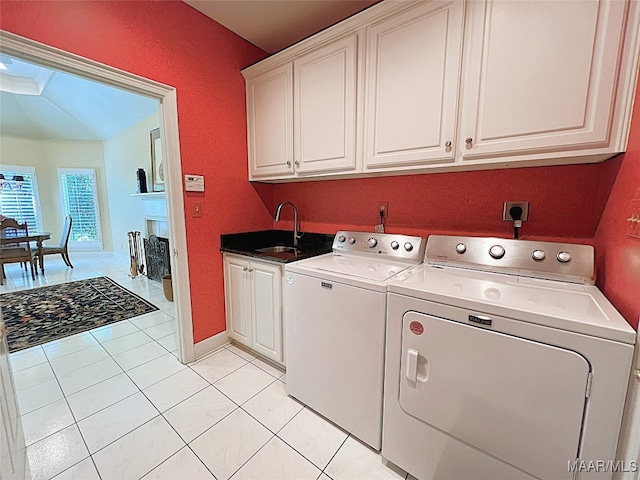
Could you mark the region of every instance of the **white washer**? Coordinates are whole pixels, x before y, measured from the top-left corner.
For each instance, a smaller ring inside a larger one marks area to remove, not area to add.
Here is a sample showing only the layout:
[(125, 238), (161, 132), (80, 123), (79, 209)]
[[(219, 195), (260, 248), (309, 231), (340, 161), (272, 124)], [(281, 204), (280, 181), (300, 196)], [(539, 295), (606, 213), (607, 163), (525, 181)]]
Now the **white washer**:
[(636, 334), (594, 285), (593, 249), (589, 246), (487, 238), (429, 236), (425, 264), (419, 271), (400, 275), (389, 286), (382, 455), (419, 479), (550, 479), (609, 478), (613, 469), (622, 467), (615, 455)]
[(425, 241), (419, 237), (374, 233), (341, 231), (336, 234), (332, 253), (285, 265), (284, 314), (287, 360), (286, 392), (377, 450), (381, 448), (386, 301), (386, 284), (394, 276), (423, 261)]

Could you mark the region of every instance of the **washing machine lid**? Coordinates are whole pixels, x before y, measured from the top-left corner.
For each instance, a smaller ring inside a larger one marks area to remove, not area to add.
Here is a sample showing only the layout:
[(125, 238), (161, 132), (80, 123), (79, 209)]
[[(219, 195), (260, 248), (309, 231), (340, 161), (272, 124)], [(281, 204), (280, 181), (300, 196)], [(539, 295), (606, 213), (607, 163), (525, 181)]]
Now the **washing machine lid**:
[(287, 272), (302, 273), (319, 275), (328, 274), (337, 274), (346, 279), (352, 278), (356, 280), (365, 281), (378, 284), (384, 284), (390, 279), (402, 272), (413, 267), (405, 263), (385, 262), (380, 260), (376, 257), (366, 257), (355, 255), (345, 255), (332, 253), (287, 264), (285, 268)]
[(413, 297), (523, 321), (629, 344), (635, 344), (635, 331), (595, 286), (476, 271), (459, 268), (426, 265), (418, 269), (401, 274), (388, 284), (388, 291)]

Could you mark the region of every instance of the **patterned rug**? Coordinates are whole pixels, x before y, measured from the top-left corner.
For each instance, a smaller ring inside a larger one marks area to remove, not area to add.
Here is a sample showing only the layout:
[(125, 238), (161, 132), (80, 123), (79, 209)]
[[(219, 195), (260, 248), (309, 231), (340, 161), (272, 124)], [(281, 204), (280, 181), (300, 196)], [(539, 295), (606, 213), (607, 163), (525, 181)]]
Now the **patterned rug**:
[(90, 279), (20, 291), (0, 294), (0, 306), (7, 331), (7, 338), (10, 352), (14, 352), (98, 327), (158, 310), (155, 306), (107, 277), (99, 277)]

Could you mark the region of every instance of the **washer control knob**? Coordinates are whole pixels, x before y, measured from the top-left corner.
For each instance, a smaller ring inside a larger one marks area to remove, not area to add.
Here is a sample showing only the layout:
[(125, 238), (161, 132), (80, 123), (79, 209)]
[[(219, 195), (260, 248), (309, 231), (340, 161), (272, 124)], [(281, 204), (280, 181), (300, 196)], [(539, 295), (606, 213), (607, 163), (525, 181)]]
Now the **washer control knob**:
[(562, 263), (569, 263), (572, 259), (572, 254), (568, 252), (562, 251), (557, 254), (557, 260)]
[(390, 245), (393, 250), (397, 250), (399, 248), (399, 244), (396, 240), (392, 241)]
[(505, 254), (505, 250), (503, 246), (499, 245), (494, 245), (489, 249), (489, 253), (492, 258), (497, 259), (501, 259)]
[(354, 237), (349, 237), (348, 239), (348, 243), (351, 244), (355, 244), (356, 240)]
[(545, 251), (536, 249), (532, 252), (532, 256), (533, 260), (537, 261), (541, 261), (545, 259), (546, 255)]
[(346, 237), (342, 235), (338, 237), (338, 242), (342, 243), (345, 242), (346, 238)]
[(368, 244), (369, 248), (372, 248), (376, 246), (378, 242), (377, 241), (374, 237), (370, 237), (367, 241), (367, 246)]
[(404, 249), (408, 252), (411, 252), (413, 250), (413, 246), (410, 242), (406, 242), (404, 245)]
[(464, 254), (466, 251), (466, 245), (462, 243), (458, 243), (455, 248), (457, 253), (460, 254)]

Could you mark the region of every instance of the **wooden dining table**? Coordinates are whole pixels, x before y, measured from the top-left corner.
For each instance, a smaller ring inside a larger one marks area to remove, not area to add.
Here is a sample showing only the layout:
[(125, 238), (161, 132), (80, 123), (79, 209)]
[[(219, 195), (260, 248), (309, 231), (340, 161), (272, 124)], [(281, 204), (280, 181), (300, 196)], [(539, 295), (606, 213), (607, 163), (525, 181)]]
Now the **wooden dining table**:
[[(40, 264), (41, 273), (44, 274), (44, 266), (42, 244), (45, 241), (51, 239), (51, 232), (30, 232), (26, 235), (9, 229), (7, 230), (0, 231), (0, 245), (4, 245), (27, 242), (36, 242)], [(37, 265), (36, 267), (36, 274), (37, 272)]]

